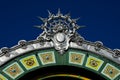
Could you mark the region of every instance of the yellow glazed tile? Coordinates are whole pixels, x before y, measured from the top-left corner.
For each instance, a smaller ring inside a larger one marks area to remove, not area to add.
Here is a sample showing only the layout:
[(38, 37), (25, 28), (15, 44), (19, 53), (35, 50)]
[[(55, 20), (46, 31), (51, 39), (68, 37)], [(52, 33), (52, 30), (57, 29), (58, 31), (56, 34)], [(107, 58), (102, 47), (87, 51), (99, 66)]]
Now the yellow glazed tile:
[(31, 69), (39, 66), (39, 64), (37, 60), (35, 55), (30, 55), (32, 56), (28, 56), (26, 57), (21, 59), (20, 61), (27, 70), (30, 70)]
[(0, 75), (0, 80), (9, 80), (1, 74)]
[(94, 70), (98, 71), (101, 67), (104, 61), (95, 57), (91, 56), (89, 56), (86, 63), (86, 67), (87, 67)]

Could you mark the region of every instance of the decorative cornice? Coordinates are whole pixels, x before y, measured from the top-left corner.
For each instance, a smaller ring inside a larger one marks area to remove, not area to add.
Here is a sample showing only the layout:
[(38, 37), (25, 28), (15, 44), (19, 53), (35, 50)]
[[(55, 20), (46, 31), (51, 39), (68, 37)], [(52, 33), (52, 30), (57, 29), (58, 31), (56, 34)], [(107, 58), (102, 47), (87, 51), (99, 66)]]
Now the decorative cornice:
[(113, 50), (109, 48), (105, 47), (101, 41), (91, 42), (86, 40), (81, 36), (78, 34), (76, 30), (81, 28), (85, 26), (78, 26), (76, 23), (78, 19), (71, 19), (71, 16), (69, 14), (63, 15), (58, 9), (58, 13), (56, 15), (51, 13), (52, 12), (48, 11), (49, 15), (48, 18), (43, 18), (39, 17), (43, 22), (44, 23), (40, 26), (35, 26), (44, 30), (37, 38), (37, 39), (29, 41), (24, 40), (20, 40), (18, 43), (18, 45), (16, 45), (10, 48), (5, 47), (1, 48), (0, 53), (0, 65), (2, 65), (6, 62), (13, 58), (26, 53), (27, 52), (39, 49), (52, 48), (52, 47), (56, 49), (60, 54), (64, 54), (66, 50), (68, 50), (70, 48), (75, 48), (92, 52), (99, 55), (107, 58), (119, 64), (120, 64), (120, 49), (115, 49)]

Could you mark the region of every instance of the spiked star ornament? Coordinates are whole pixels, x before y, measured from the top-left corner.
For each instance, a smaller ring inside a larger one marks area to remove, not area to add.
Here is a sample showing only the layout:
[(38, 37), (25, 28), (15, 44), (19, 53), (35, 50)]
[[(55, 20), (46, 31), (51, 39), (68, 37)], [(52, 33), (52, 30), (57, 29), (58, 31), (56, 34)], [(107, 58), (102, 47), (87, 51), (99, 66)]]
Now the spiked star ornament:
[[(40, 26), (35, 26), (42, 29), (43, 29), (47, 31), (48, 32), (52, 27), (52, 29), (58, 25), (59, 24), (60, 26), (60, 24), (70, 28), (67, 29), (71, 29), (71, 31), (75, 32), (76, 30), (83, 27), (84, 26), (79, 26), (76, 24), (79, 19), (80, 18), (75, 19), (71, 19), (70, 17), (70, 13), (69, 13), (65, 15), (62, 14), (60, 10), (59, 8), (58, 11), (56, 15), (51, 13), (48, 9), (48, 15), (49, 13), (48, 18), (43, 18), (39, 17), (40, 21), (41, 19), (44, 24), (43, 23), (40, 28)], [(48, 28), (49, 26), (50, 28)], [(53, 27), (53, 25), (54, 25), (54, 26)], [(47, 29), (45, 29), (45, 28), (46, 28)]]
[(76, 24), (79, 19), (80, 18), (75, 19), (71, 19), (70, 15), (69, 13), (65, 15), (62, 14), (60, 10), (59, 8), (58, 11), (56, 15), (54, 14), (52, 14), (48, 9), (48, 18), (43, 18), (39, 17), (40, 21), (41, 19), (43, 23), (41, 26), (37, 26), (37, 27), (42, 29), (45, 31), (42, 33), (46, 33), (43, 35), (43, 34), (38, 37), (42, 37), (45, 39), (43, 40), (48, 40), (53, 42), (56, 50), (57, 50), (61, 53), (59, 54), (63, 54), (65, 50), (67, 50), (69, 46), (69, 44), (73, 37), (71, 37), (76, 35), (74, 34), (77, 34), (76, 30), (83, 27), (84, 26), (79, 26)]

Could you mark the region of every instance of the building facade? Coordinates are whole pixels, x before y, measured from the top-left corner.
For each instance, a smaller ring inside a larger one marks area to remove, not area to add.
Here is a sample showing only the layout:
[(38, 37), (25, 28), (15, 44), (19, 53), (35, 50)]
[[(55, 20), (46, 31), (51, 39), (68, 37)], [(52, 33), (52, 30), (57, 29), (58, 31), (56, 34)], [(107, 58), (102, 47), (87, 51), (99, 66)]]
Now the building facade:
[(40, 18), (43, 22), (44, 23), (40, 26), (35, 26), (42, 29), (43, 29), (43, 31), (37, 38), (37, 39), (29, 41), (24, 40), (20, 40), (17, 45), (14, 46), (10, 48), (5, 47), (1, 48), (0, 53), (0, 80), (37, 80), (56, 79), (63, 79), (68, 78), (75, 80), (75, 79), (82, 80), (120, 80), (120, 51), (119, 49), (115, 49), (113, 50), (104, 46), (102, 42), (100, 41), (93, 42), (85, 40), (76, 30), (81, 28), (85, 26), (80, 26), (75, 22), (79, 19), (71, 19), (71, 17), (69, 14), (63, 15), (59, 9), (57, 14), (52, 14), (52, 13), (48, 11), (49, 15), (48, 18)]

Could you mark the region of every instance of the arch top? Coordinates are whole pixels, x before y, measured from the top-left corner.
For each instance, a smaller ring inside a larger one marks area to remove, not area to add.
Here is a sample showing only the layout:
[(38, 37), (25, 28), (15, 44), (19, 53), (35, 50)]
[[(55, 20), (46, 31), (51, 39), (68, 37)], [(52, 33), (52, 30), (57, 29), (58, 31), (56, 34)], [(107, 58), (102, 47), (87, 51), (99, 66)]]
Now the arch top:
[[(59, 69), (58, 74), (63, 73), (70, 74), (74, 74), (78, 76), (78, 77), (82, 79), (81, 76), (85, 77), (91, 80), (93, 80), (97, 77), (93, 77), (98, 75), (100, 77), (99, 80), (118, 80), (120, 77), (120, 66), (119, 66), (113, 62), (111, 62), (105, 58), (101, 57), (96, 54), (92, 54), (92, 53), (77, 49), (70, 48), (66, 51), (64, 55), (60, 55), (54, 48), (49, 48), (51, 49), (42, 49), (34, 51), (29, 52), (25, 54), (24, 55), (24, 56), (17, 57), (4, 65), (0, 67), (0, 79), (7, 80), (23, 80), (26, 75), (30, 73), (33, 73), (31, 76), (32, 78), (34, 77), (38, 78), (37, 77), (37, 75), (35, 75), (33, 76), (35, 70), (36, 71), (37, 71), (41, 73), (43, 75), (39, 75), (39, 78), (43, 78), (44, 71), (50, 71), (46, 69), (49, 68), (50, 68), (53, 74), (56, 74), (56, 69), (53, 67), (56, 66), (60, 68), (61, 66), (61, 69)], [(88, 75), (91, 74), (94, 76), (88, 76), (84, 75), (87, 73)], [(64, 66), (66, 66), (65, 70), (60, 70), (64, 68)], [(39, 79), (32, 79), (34, 80), (38, 80)], [(71, 73), (73, 70), (75, 72)], [(42, 71), (38, 71), (39, 70), (43, 70)], [(77, 70), (75, 69), (77, 68), (78, 68)], [(30, 77), (27, 78), (29, 78), (31, 79)], [(45, 73), (46, 75), (46, 72)]]
[(81, 26), (77, 25), (77, 22), (78, 18), (76, 19), (71, 19), (71, 16), (69, 14), (63, 15), (59, 9), (57, 14), (53, 14), (49, 11), (48, 10), (49, 15), (48, 18), (43, 18), (39, 17), (43, 22), (44, 23), (40, 26), (35, 26), (44, 30), (43, 31), (37, 38), (38, 39), (28, 41), (24, 40), (20, 40), (17, 45), (10, 48), (5, 47), (1, 48), (0, 53), (0, 66), (4, 64), (8, 61), (18, 56), (26, 53), (27, 52), (40, 49), (55, 48), (55, 50), (57, 50), (61, 56), (70, 48), (80, 49), (83, 50), (92, 52), (96, 54), (104, 57), (113, 61), (118, 64), (120, 64), (120, 51), (119, 49), (115, 49), (113, 50), (109, 48), (105, 47), (101, 41), (91, 42), (86, 40), (80, 35), (79, 34), (76, 30), (81, 28), (85, 26)]

